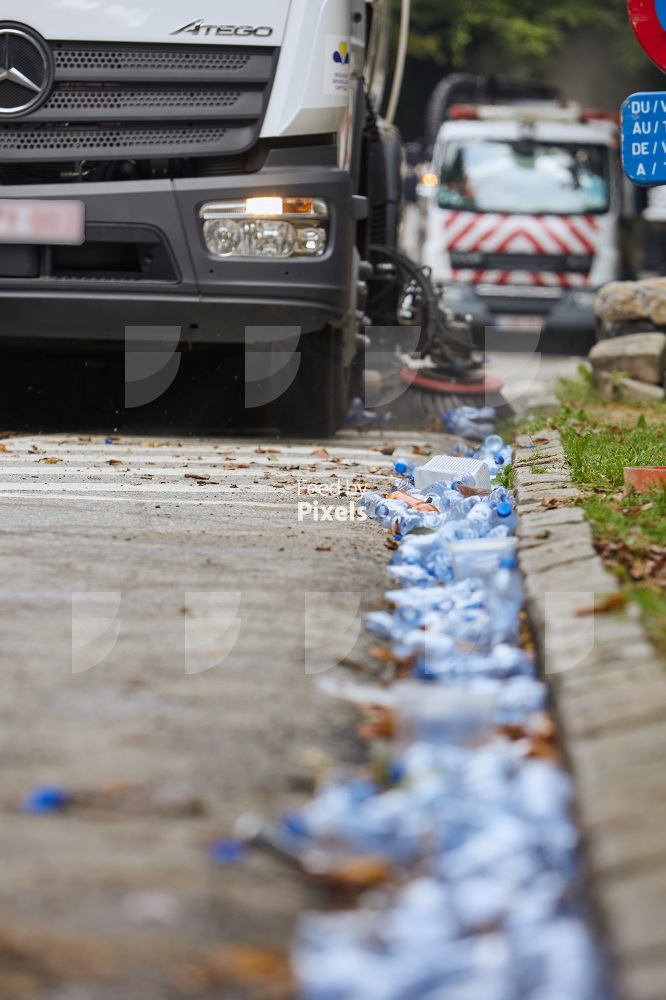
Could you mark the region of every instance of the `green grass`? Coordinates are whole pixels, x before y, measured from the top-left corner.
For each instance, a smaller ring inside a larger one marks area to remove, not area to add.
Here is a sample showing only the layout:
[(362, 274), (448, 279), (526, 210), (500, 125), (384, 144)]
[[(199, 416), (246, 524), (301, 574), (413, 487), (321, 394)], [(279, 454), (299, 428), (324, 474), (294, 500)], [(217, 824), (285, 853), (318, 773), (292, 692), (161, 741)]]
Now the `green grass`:
[(498, 486), (502, 486), (508, 489), (513, 489), (513, 481), (514, 473), (513, 466), (509, 464), (501, 470), (496, 476), (494, 480), (494, 485)]
[(666, 466), (666, 405), (657, 403), (627, 404), (601, 400), (591, 373), (581, 365), (578, 379), (559, 380), (558, 391), (561, 407), (556, 414), (537, 414), (514, 423), (514, 432), (535, 435), (546, 427), (556, 427), (559, 431), (574, 482), (584, 491), (580, 503), (593, 530), (597, 545), (622, 583), (625, 595), (640, 606), (645, 627), (660, 651), (666, 656), (666, 587), (662, 586), (664, 575), (655, 568), (653, 578), (633, 579), (647, 573), (646, 567), (654, 566), (655, 547), (666, 550), (666, 487), (653, 489), (648, 496), (624, 490), (624, 468), (628, 466)]
[(571, 467), (574, 481), (580, 485), (597, 489), (611, 491), (624, 488), (624, 466), (666, 465), (666, 443), (664, 426), (649, 425), (642, 415), (634, 425), (610, 423), (596, 418), (584, 409), (574, 411), (566, 404), (555, 417), (554, 422), (560, 431), (567, 458)]
[(597, 537), (623, 542), (639, 556), (650, 545), (666, 546), (666, 491), (653, 491), (649, 497), (633, 494), (624, 499), (615, 501), (612, 507), (609, 498), (598, 495), (589, 496), (581, 502), (586, 515), (592, 526)]
[(536, 410), (529, 414), (519, 418), (509, 418), (498, 425), (496, 431), (508, 445), (513, 443), (517, 435), (522, 434), (534, 434), (550, 424), (552, 419), (551, 415), (547, 415), (542, 411)]
[(588, 403), (595, 403), (600, 401), (596, 380), (588, 368), (582, 364), (578, 368), (578, 379), (558, 379), (557, 397), (563, 405), (578, 406)]
[(636, 586), (626, 589), (625, 593), (628, 599), (637, 603), (641, 609), (643, 621), (653, 642), (662, 653), (666, 655), (666, 593), (663, 588), (647, 585), (640, 587)]

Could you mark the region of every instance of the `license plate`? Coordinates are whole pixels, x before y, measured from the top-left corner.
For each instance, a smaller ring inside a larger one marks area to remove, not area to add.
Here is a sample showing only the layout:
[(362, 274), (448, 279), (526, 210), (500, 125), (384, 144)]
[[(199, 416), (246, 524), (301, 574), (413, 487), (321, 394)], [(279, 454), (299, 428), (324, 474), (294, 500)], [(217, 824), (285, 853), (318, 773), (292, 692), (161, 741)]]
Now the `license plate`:
[(541, 333), (543, 328), (544, 322), (543, 317), (539, 316), (520, 314), (502, 314), (494, 316), (493, 321), (493, 325), (498, 328), (510, 330), (516, 332), (522, 332)]
[(0, 199), (0, 243), (7, 244), (23, 243), (42, 244), (83, 244), (85, 237), (85, 206), (83, 202), (77, 201), (17, 199)]

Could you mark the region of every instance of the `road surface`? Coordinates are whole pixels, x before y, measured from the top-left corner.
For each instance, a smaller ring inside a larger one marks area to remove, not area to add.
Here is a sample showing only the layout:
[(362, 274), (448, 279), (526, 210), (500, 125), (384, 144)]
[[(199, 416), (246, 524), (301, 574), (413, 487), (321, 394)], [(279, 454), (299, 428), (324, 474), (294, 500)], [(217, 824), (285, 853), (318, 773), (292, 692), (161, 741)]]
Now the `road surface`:
[[(2, 686), (0, 729), (2, 735), (0, 923), (0, 996), (18, 996), (31, 989), (50, 1000), (134, 999), (187, 994), (189, 981), (210, 980), (211, 995), (229, 996), (228, 967), (218, 956), (227, 946), (285, 949), (298, 910), (327, 903), (321, 892), (278, 860), (256, 852), (238, 866), (216, 866), (207, 855), (207, 843), (231, 833), (236, 818), (250, 809), (274, 818), (304, 800), (314, 761), (329, 758), (351, 765), (365, 758), (352, 709), (315, 693), (313, 678), (341, 658), (368, 663), (359, 616), (380, 598), (387, 585), (384, 534), (374, 522), (298, 519), (298, 503), (349, 504), (349, 499), (298, 495), (298, 481), (329, 487), (386, 485), (390, 460), (376, 449), (387, 437), (351, 431), (328, 443), (120, 437), (109, 444), (100, 435), (50, 434), (4, 438), (0, 467), (3, 583), (0, 589)], [(75, 798), (66, 812), (39, 816), (22, 814), (19, 804), (28, 791), (45, 786), (59, 787)], [(392, 434), (398, 453), (411, 453), (413, 445), (441, 445), (436, 435)], [(79, 981), (84, 993), (62, 991)]]
[[(75, 413), (48, 409), (48, 379), (37, 391), (8, 386), (2, 403), (11, 409), (20, 395), (25, 407), (0, 445), (0, 492), (3, 580), (0, 589), (0, 744), (4, 766), (0, 769), (0, 996), (61, 1000), (149, 1000), (193, 995), (279, 1000), (290, 995), (283, 957), (299, 911), (332, 903), (325, 891), (270, 855), (253, 852), (237, 866), (213, 863), (207, 845), (231, 834), (237, 818), (250, 810), (274, 819), (308, 796), (314, 768), (334, 760), (348, 767), (366, 759), (354, 709), (316, 693), (315, 677), (340, 662), (368, 668), (370, 639), (359, 626), (364, 611), (375, 608), (387, 586), (385, 534), (373, 521), (298, 518), (298, 503), (349, 507), (354, 491), (387, 485), (391, 459), (378, 450), (388, 439), (399, 454), (444, 449), (451, 439), (427, 431), (341, 432), (334, 441), (283, 441), (175, 433), (116, 433), (98, 413), (82, 420), (85, 402), (75, 397)], [(27, 794), (46, 785), (72, 797), (67, 810), (51, 815), (27, 815), (20, 807)], [(504, 361), (510, 394), (520, 396), (527, 378), (513, 354)], [(567, 359), (551, 359), (539, 377), (551, 387), (556, 373), (573, 368)], [(328, 497), (339, 485), (352, 496)]]

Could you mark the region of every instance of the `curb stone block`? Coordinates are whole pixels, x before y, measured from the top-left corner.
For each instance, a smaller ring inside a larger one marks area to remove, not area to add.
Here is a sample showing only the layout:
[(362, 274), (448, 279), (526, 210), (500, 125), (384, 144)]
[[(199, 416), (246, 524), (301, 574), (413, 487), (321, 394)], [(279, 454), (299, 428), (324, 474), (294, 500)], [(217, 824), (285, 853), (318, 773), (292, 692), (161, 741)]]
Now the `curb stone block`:
[(611, 940), (618, 958), (627, 957), (639, 959), (641, 955), (657, 957), (666, 953), (666, 924), (664, 920), (664, 901), (666, 897), (666, 865), (660, 873), (649, 872), (622, 879), (602, 879), (598, 891), (609, 923)]
[(570, 500), (577, 499), (581, 492), (575, 487), (566, 487), (562, 485), (562, 475), (558, 476), (558, 484), (561, 488), (554, 485), (550, 487), (545, 487), (539, 484), (532, 486), (521, 486), (516, 489), (516, 495), (519, 503), (541, 503), (542, 500), (561, 502), (565, 500)]
[[(560, 710), (566, 718), (566, 730), (571, 738), (588, 737), (617, 726), (642, 725), (666, 718), (666, 685), (652, 662), (634, 669), (630, 673), (625, 669), (626, 663), (619, 661), (620, 669), (611, 674), (606, 673), (601, 684), (597, 677), (588, 673), (570, 684), (555, 682)], [(666, 854), (666, 837), (663, 848)]]
[(569, 507), (549, 510), (537, 509), (528, 515), (519, 520), (517, 526), (517, 534), (518, 538), (530, 537), (537, 533), (564, 525), (573, 524), (584, 524), (584, 514), (579, 508)]
[[(580, 491), (571, 484), (557, 491), (531, 486), (529, 449), (525, 449), (525, 466), (517, 471), (519, 561), (525, 577), (526, 611), (560, 722), (564, 746), (571, 762), (577, 791), (579, 824), (585, 839), (591, 883), (607, 931), (618, 1000), (666, 1000), (666, 707), (666, 673), (640, 622), (629, 612), (580, 617), (575, 612), (620, 588), (617, 579), (608, 573), (594, 549), (592, 532), (579, 507), (544, 510), (539, 501), (554, 496), (579, 497)], [(559, 454), (552, 464), (543, 463), (559, 480), (572, 482)], [(559, 451), (562, 442), (549, 431), (518, 439), (522, 445), (544, 436)], [(560, 669), (567, 658), (571, 658), (571, 669)]]
[(522, 537), (519, 542), (518, 549), (519, 553), (528, 552), (535, 548), (562, 543), (578, 541), (582, 544), (589, 543), (590, 536), (588, 525), (575, 523), (576, 522), (551, 528), (544, 528)]
[(513, 482), (514, 488), (537, 487), (547, 488), (551, 485), (558, 486), (562, 486), (563, 477), (561, 472), (551, 473), (533, 473), (530, 467), (515, 469)]
[(525, 550), (519, 550), (519, 565), (525, 575), (532, 573), (541, 573), (560, 565), (595, 557), (596, 553), (589, 538), (574, 537), (573, 539), (562, 539)]
[(620, 983), (622, 994), (627, 1000), (664, 1000), (666, 977), (666, 957), (660, 958), (656, 957), (634, 965), (629, 962), (620, 972)]

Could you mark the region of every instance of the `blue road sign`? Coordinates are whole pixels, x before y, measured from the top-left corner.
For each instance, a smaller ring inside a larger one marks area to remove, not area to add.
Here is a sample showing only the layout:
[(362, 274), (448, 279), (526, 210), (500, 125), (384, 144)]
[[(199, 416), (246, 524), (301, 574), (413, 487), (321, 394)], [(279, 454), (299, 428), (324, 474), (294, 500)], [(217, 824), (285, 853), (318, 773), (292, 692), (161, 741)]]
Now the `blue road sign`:
[(622, 161), (624, 170), (628, 177), (638, 185), (666, 184), (666, 92), (646, 92), (632, 95), (623, 103), (621, 112)]

